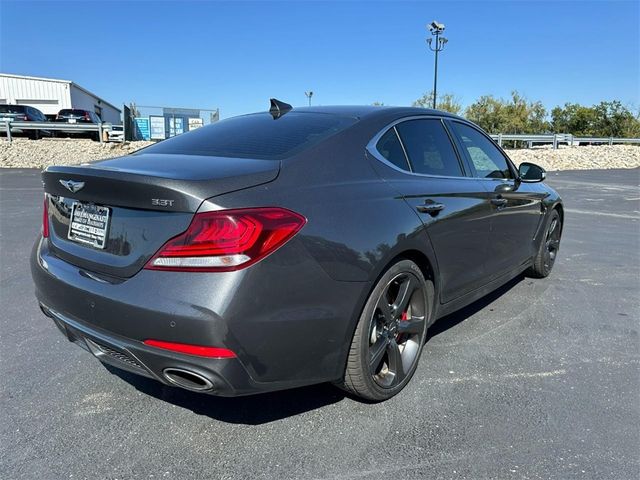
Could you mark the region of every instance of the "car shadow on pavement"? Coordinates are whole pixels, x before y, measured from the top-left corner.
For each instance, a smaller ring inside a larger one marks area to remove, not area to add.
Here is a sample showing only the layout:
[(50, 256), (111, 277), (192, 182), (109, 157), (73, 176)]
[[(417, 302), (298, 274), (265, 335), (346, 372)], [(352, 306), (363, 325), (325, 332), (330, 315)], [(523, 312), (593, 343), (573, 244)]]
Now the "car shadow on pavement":
[(102, 364), (108, 371), (130, 384), (143, 393), (180, 407), (188, 409), (199, 415), (204, 415), (220, 421), (237, 424), (258, 425), (290, 417), (326, 406), (343, 400), (347, 394), (336, 387), (329, 384), (323, 384), (249, 396), (230, 398), (218, 397), (201, 393), (192, 392), (176, 387), (167, 386), (157, 381), (130, 373), (108, 365)]
[(428, 329), (426, 343), (432, 338), (455, 326), (488, 306), (521, 282), (526, 279), (525, 274), (520, 274), (497, 289), (478, 300), (459, 310), (439, 319)]
[[(180, 388), (168, 386), (154, 380), (136, 375), (109, 365), (103, 364), (106, 369), (145, 394), (180, 407), (188, 409), (199, 415), (204, 415), (217, 420), (235, 424), (260, 425), (317, 409), (352, 397), (330, 384), (322, 384), (250, 396), (227, 398), (192, 392)], [(464, 308), (440, 319), (429, 328), (426, 341), (451, 328), (478, 312), (506, 293), (523, 280), (524, 276), (520, 275), (488, 295)]]

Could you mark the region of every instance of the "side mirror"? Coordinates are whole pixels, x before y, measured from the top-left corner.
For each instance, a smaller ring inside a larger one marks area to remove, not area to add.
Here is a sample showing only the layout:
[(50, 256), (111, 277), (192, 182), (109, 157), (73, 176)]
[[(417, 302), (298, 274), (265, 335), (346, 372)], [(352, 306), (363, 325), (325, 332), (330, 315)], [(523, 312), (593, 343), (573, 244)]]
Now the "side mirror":
[(518, 171), (519, 175), (519, 181), (526, 183), (534, 183), (543, 181), (546, 177), (546, 171), (541, 167), (535, 164), (527, 162), (524, 162), (520, 164)]

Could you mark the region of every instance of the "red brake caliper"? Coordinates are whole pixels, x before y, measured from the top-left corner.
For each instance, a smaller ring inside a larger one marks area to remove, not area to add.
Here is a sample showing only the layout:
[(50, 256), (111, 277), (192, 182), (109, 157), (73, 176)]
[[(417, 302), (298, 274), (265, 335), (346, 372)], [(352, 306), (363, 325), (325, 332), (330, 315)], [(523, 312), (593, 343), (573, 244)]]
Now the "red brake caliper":
[[(408, 319), (408, 312), (406, 311), (401, 314), (400, 322), (401, 321), (407, 321)], [(398, 343), (402, 343), (403, 339), (404, 341), (403, 334), (399, 333), (398, 333), (396, 335), (396, 340)]]

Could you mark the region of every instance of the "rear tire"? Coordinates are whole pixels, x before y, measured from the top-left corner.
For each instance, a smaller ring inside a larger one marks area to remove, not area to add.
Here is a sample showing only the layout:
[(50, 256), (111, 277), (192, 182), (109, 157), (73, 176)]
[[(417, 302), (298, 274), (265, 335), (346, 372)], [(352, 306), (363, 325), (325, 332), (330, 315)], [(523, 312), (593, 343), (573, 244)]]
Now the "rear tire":
[(344, 376), (338, 386), (350, 393), (366, 400), (376, 402), (387, 400), (401, 391), (408, 383), (416, 370), (425, 341), (427, 327), (431, 315), (434, 297), (433, 282), (425, 279), (419, 267), (411, 260), (401, 260), (390, 267), (377, 282), (366, 303), (357, 325), (351, 344)]
[(29, 134), (29, 138), (32, 140), (39, 140), (41, 137), (41, 133), (39, 130), (35, 130)]
[(538, 250), (533, 260), (533, 264), (527, 272), (528, 276), (536, 278), (544, 278), (548, 276), (552, 269), (559, 250), (562, 228), (561, 219), (558, 211), (554, 208), (549, 215), (545, 228), (544, 235), (541, 240)]

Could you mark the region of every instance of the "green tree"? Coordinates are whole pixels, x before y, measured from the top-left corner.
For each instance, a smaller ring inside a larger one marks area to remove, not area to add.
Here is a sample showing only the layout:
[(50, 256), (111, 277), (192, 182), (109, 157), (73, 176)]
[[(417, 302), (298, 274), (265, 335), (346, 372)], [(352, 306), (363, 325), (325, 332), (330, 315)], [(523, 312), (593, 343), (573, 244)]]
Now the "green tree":
[(590, 107), (586, 107), (578, 104), (567, 103), (562, 107), (555, 107), (551, 112), (551, 120), (552, 130), (556, 133), (570, 133), (577, 136), (586, 136), (597, 135), (596, 120), (596, 113), (594, 109)]
[(628, 108), (623, 105), (620, 101), (615, 100), (610, 102), (603, 101), (593, 107), (596, 115), (596, 128), (600, 136), (613, 137), (633, 136), (634, 132), (638, 133), (638, 120), (631, 112)]
[(546, 119), (548, 114), (541, 102), (531, 102), (516, 91), (512, 91), (510, 100), (498, 99), (489, 94), (481, 97), (466, 109), (465, 116), (479, 125), (489, 133), (510, 133), (514, 134), (529, 133), (542, 133), (549, 130), (549, 124)]
[(491, 133), (506, 133), (502, 131), (504, 124), (503, 120), (504, 112), (504, 102), (495, 98), (491, 95), (483, 95), (466, 109), (465, 114), (466, 118), (474, 122), (487, 131)]
[(640, 135), (640, 117), (634, 114), (618, 100), (613, 101), (604, 101), (591, 107), (568, 103), (561, 107), (555, 107), (551, 113), (551, 121), (553, 132), (564, 133), (570, 133), (577, 136), (618, 137), (636, 137)]
[[(454, 95), (449, 93), (438, 95), (438, 98), (436, 108), (440, 110), (449, 112), (458, 116), (462, 111), (462, 107), (458, 98)], [(412, 107), (432, 108), (433, 104), (433, 91), (431, 91), (426, 93), (421, 97), (413, 102)]]

